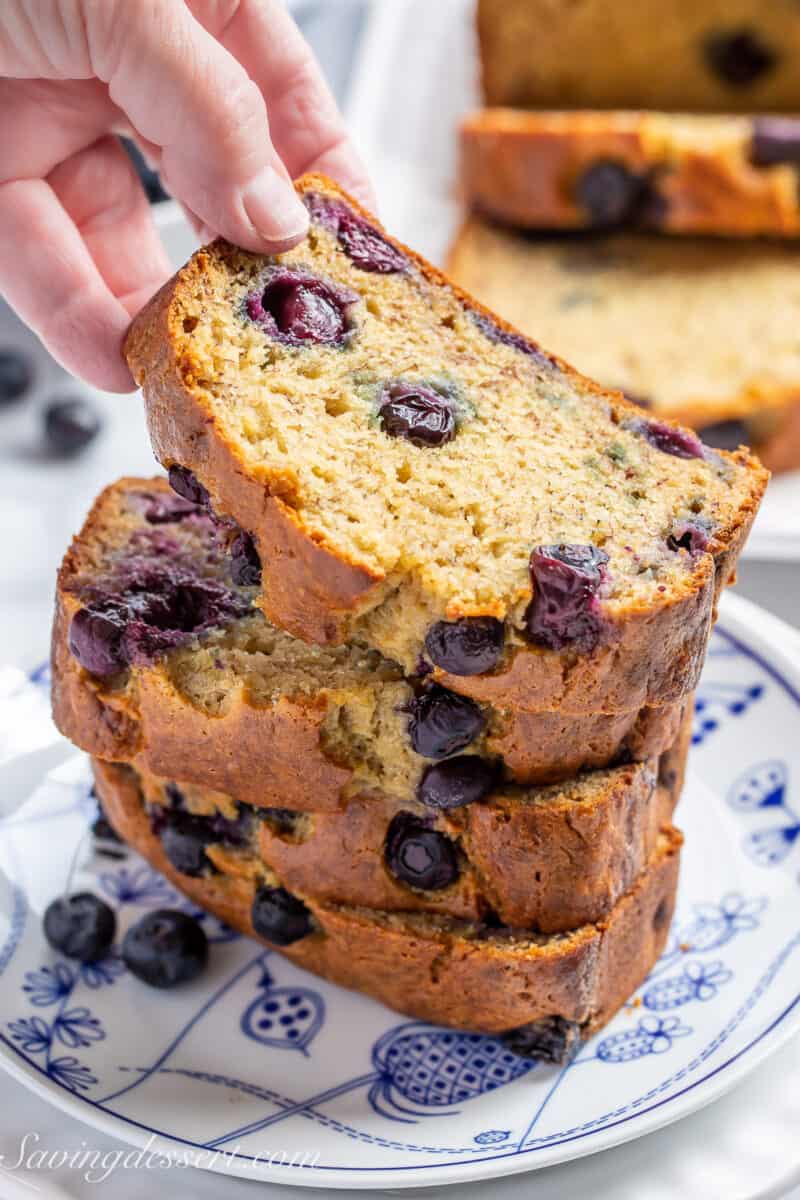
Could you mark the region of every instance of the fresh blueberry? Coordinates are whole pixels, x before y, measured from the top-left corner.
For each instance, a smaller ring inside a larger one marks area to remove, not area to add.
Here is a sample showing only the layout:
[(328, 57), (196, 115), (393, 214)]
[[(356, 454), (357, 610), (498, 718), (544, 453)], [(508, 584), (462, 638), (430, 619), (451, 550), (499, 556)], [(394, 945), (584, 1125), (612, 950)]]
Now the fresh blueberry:
[(275, 340), (285, 345), (300, 346), (312, 344), (329, 345), (343, 345), (354, 328), (350, 310), (359, 298), (358, 294), (348, 289), (324, 280), (306, 270), (286, 267), (273, 269), (266, 278), (262, 290), (247, 297), (245, 303), (247, 315)]
[(431, 626), (425, 638), (425, 645), (428, 656), (436, 666), (456, 676), (471, 676), (491, 671), (497, 664), (502, 656), (504, 645), (504, 624), (493, 617), (465, 617), (453, 622), (440, 621)]
[(612, 227), (628, 223), (636, 218), (642, 194), (642, 180), (621, 163), (610, 161), (601, 161), (594, 164), (579, 176), (575, 185), (575, 199), (578, 205), (587, 212), (592, 225), (598, 227)]
[(116, 917), (110, 906), (90, 892), (81, 892), (55, 900), (45, 910), (43, 926), (45, 936), (50, 946), (68, 957), (87, 962), (101, 959), (108, 951), (113, 943), (116, 931)]
[(211, 824), (206, 818), (178, 810), (170, 809), (161, 811), (158, 815), (156, 825), (163, 850), (173, 867), (182, 874), (192, 877), (197, 877), (207, 874), (214, 869), (206, 854), (206, 847), (216, 840)]
[(378, 404), (378, 415), (383, 431), (389, 436), (404, 439), (419, 447), (436, 447), (451, 441), (456, 431), (456, 412), (453, 400), (425, 384), (397, 381), (384, 386)]
[(750, 160), (756, 167), (766, 167), (783, 164), (800, 165), (800, 120), (792, 117), (766, 116), (754, 117), (750, 156)]
[(0, 350), (0, 406), (10, 404), (22, 398), (31, 385), (33, 379), (33, 375), (29, 361), (17, 351), (9, 350)]
[(417, 798), (430, 809), (449, 809), (481, 801), (491, 792), (498, 778), (498, 771), (495, 764), (476, 755), (458, 755), (428, 767), (423, 774), (417, 790)]
[(193, 505), (207, 510), (210, 506), (210, 497), (207, 490), (191, 470), (178, 464), (174, 464), (169, 467), (168, 474), (168, 482), (173, 491), (179, 496)]
[(605, 578), (608, 559), (606, 552), (592, 545), (561, 545), (535, 547), (531, 555), (530, 568), (533, 590), (533, 597), (525, 616), (528, 633), (532, 641), (558, 651), (569, 644), (581, 650), (591, 650), (597, 643), (603, 630), (603, 621), (598, 609), (597, 593)]
[(745, 421), (731, 419), (704, 426), (698, 430), (698, 434), (706, 445), (722, 450), (733, 451), (737, 450), (740, 445), (746, 445), (750, 443), (752, 435), (750, 428)]
[(69, 649), (80, 665), (92, 674), (102, 678), (113, 675), (126, 666), (121, 643), (127, 622), (128, 612), (124, 605), (97, 603), (80, 609), (73, 618), (69, 630)]
[(179, 787), (175, 782), (171, 781), (165, 784), (164, 793), (169, 807), (177, 809), (182, 809), (185, 805), (185, 798), (183, 793)]
[(162, 909), (150, 912), (129, 928), (122, 943), (121, 956), (129, 971), (144, 983), (157, 988), (169, 988), (194, 979), (204, 968), (208, 959), (208, 942), (204, 931), (196, 920), (181, 910)]
[(455, 844), (450, 838), (428, 827), (425, 821), (407, 812), (400, 812), (391, 821), (387, 831), (385, 846), (385, 861), (388, 869), (399, 881), (422, 890), (438, 890), (448, 887), (458, 878), (459, 872), (458, 856)]
[(503, 1034), (502, 1040), (512, 1052), (523, 1058), (541, 1061), (556, 1065), (567, 1064), (575, 1055), (581, 1047), (580, 1027), (576, 1022), (568, 1020), (560, 1016), (550, 1016)]
[(703, 53), (708, 66), (720, 80), (735, 88), (747, 87), (774, 70), (779, 61), (779, 54), (761, 40), (756, 32), (745, 27), (716, 32), (709, 35), (703, 43)]
[(49, 448), (60, 455), (67, 456), (74, 455), (87, 446), (99, 434), (101, 427), (100, 416), (92, 404), (85, 400), (76, 398), (54, 401), (44, 410), (44, 427), (46, 440)]
[(275, 945), (287, 946), (309, 935), (313, 930), (313, 919), (310, 911), (302, 901), (281, 887), (263, 887), (258, 888), (252, 904), (251, 917), (253, 928), (258, 935)]
[(707, 548), (709, 541), (709, 532), (708, 527), (697, 521), (677, 522), (666, 539), (666, 543), (669, 549), (675, 552), (685, 550), (694, 555), (701, 553)]
[(433, 759), (446, 758), (461, 751), (480, 735), (485, 726), (486, 720), (480, 708), (474, 701), (439, 686), (432, 686), (413, 699), (409, 706), (410, 718), (408, 728), (412, 747), (421, 756)]
[(627, 428), (638, 434), (653, 447), (662, 452), (683, 459), (704, 458), (703, 446), (698, 437), (690, 431), (655, 420), (633, 421)]
[(233, 541), (230, 548), (231, 558), (231, 577), (236, 585), (245, 587), (256, 586), (260, 584), (262, 571), (260, 558), (253, 539), (251, 535), (242, 531)]

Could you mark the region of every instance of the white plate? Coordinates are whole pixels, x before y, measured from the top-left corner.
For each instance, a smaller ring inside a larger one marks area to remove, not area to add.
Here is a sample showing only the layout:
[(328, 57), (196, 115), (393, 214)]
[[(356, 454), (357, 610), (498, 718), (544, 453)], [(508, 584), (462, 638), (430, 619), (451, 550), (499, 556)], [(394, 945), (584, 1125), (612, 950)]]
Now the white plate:
[[(462, 215), (457, 195), (457, 128), (462, 115), (479, 104), (477, 61), (473, 29), (474, 0), (393, 0), (392, 4), (374, 3), (356, 65), (347, 108), (348, 123), (375, 180), (381, 216), (389, 229), (437, 263), (443, 262)], [(800, 562), (800, 470), (780, 476), (771, 483), (743, 554), (750, 558)]]
[[(90, 809), (85, 761), (78, 756), (50, 776), (17, 814), (3, 822), (0, 854), (0, 1060), (18, 1079), (81, 1119), (141, 1146), (156, 1134), (160, 1149), (220, 1168), (207, 1150), (221, 1147), (232, 1156), (223, 1169), (249, 1177), (333, 1187), (410, 1186), (483, 1179), (552, 1164), (616, 1145), (685, 1116), (723, 1093), (800, 1027), (800, 923), (796, 914), (800, 849), (798, 712), (800, 708), (800, 636), (750, 604), (728, 598), (700, 688), (691, 777), (679, 812), (687, 842), (677, 915), (666, 954), (628, 1007), (563, 1070), (518, 1061), (496, 1041), (409, 1022), (368, 1000), (324, 983), (205, 917), (214, 944), (211, 968), (199, 982), (171, 993), (154, 993), (127, 975), (116, 958), (95, 968), (78, 968), (46, 948), (38, 916), (66, 880), (77, 845), (89, 852), (84, 833)], [(121, 930), (148, 908), (187, 903), (132, 853), (125, 860), (86, 859), (73, 886), (93, 888), (115, 905)]]

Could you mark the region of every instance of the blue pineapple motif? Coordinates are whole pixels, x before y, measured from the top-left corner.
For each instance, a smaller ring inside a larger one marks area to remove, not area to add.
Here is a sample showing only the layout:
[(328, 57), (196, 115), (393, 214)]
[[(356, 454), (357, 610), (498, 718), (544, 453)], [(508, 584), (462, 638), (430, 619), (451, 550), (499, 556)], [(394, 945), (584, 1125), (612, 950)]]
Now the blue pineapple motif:
[(240, 1024), (242, 1031), (250, 1038), (264, 1045), (279, 1049), (296, 1049), (307, 1055), (307, 1048), (323, 1024), (325, 1011), (324, 1001), (316, 991), (302, 987), (275, 987), (269, 972), (264, 968), (259, 985), (260, 992), (244, 1012)]
[(216, 1148), (247, 1136), (357, 1088), (369, 1086), (368, 1099), (375, 1112), (389, 1119), (406, 1123), (424, 1117), (451, 1114), (454, 1106), (511, 1083), (536, 1067), (535, 1063), (515, 1056), (500, 1040), (482, 1035), (457, 1032), (419, 1022), (408, 1022), (389, 1030), (374, 1044), (371, 1055), (373, 1070), (247, 1125), (230, 1131), (208, 1142), (205, 1146)]
[(641, 1001), (650, 1010), (665, 1011), (673, 1009), (695, 1000), (708, 1001), (716, 996), (720, 986), (732, 979), (733, 975), (720, 960), (706, 964), (695, 962), (687, 963), (680, 974), (659, 981), (646, 988)]
[(602, 1039), (596, 1047), (594, 1057), (601, 1061), (611, 1063), (621, 1063), (635, 1060), (650, 1054), (660, 1054), (668, 1051), (676, 1038), (689, 1035), (692, 1031), (690, 1027), (682, 1025), (678, 1017), (661, 1018), (653, 1017), (641, 1018), (637, 1028), (608, 1036)]
[(694, 722), (692, 744), (701, 745), (708, 736), (719, 728), (720, 720), (724, 715), (739, 716), (743, 715), (751, 705), (763, 696), (765, 690), (762, 684), (744, 685), (729, 683), (709, 683), (702, 683), (695, 699)]

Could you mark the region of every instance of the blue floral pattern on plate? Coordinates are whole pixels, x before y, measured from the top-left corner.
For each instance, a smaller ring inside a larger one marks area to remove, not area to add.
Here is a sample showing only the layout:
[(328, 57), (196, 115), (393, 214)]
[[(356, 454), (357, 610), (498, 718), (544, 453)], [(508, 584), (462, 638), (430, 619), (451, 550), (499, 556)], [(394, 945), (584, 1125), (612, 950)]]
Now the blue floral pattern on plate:
[[(716, 633), (698, 696), (691, 778), (677, 818), (688, 834), (678, 910), (663, 957), (618, 1016), (561, 1069), (517, 1059), (500, 1040), (405, 1020), (372, 1003), (316, 979), (204, 915), (207, 931), (215, 943), (209, 974), (166, 1004), (127, 974), (118, 956), (80, 967), (49, 952), (33, 918), (63, 879), (87, 818), (85, 775), (75, 781), (75, 799), (65, 804), (64, 784), (43, 786), (0, 838), (0, 1058), (23, 1076), (48, 1079), (54, 1097), (91, 1122), (95, 1111), (140, 1144), (154, 1129), (168, 1146), (206, 1147), (246, 1166), (277, 1146), (298, 1154), (312, 1142), (319, 1155), (305, 1166), (316, 1182), (385, 1183), (480, 1177), (561, 1160), (586, 1143), (598, 1149), (625, 1134), (644, 1132), (700, 1101), (797, 1026), (800, 923), (796, 917), (799, 749), (793, 747), (800, 699), (794, 673), (777, 648), (756, 644), (741, 621)], [(198, 911), (133, 853), (120, 860), (86, 857), (79, 882), (101, 893), (117, 910), (120, 933), (147, 908), (176, 905)], [(289, 1166), (263, 1178), (296, 1180)], [(52, 835), (43, 846), (40, 826), (49, 819)]]

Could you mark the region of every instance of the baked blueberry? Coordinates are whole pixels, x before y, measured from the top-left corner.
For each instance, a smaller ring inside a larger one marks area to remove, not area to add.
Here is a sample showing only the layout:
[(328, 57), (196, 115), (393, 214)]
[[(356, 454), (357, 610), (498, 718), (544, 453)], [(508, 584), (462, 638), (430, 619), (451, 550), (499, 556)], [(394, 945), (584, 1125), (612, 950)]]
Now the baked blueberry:
[(53, 901), (45, 911), (43, 922), (44, 934), (50, 946), (68, 957), (88, 962), (100, 959), (107, 953), (113, 943), (116, 931), (116, 917), (109, 905), (92, 893), (80, 892)]
[(675, 552), (685, 550), (693, 555), (701, 553), (707, 548), (709, 541), (709, 528), (699, 521), (683, 521), (675, 524), (666, 539), (666, 543), (669, 549)]
[(502, 1040), (512, 1052), (523, 1058), (533, 1059), (557, 1065), (562, 1065), (569, 1062), (579, 1050), (581, 1045), (580, 1026), (574, 1021), (570, 1021), (560, 1016), (550, 1016), (508, 1032), (502, 1035)]
[(210, 505), (210, 497), (208, 492), (192, 471), (185, 467), (178, 464), (174, 464), (169, 467), (168, 474), (168, 482), (173, 491), (185, 500), (198, 507), (208, 509)]
[(497, 324), (488, 314), (471, 309), (471, 317), (474, 323), (491, 342), (509, 346), (532, 358), (536, 359), (540, 365), (551, 367), (557, 364), (555, 360), (532, 341), (521, 334), (510, 329), (506, 329)]
[(103, 678), (113, 675), (127, 665), (121, 645), (127, 622), (128, 612), (123, 603), (93, 603), (79, 610), (71, 621), (68, 640), (70, 651), (81, 666), (91, 673)]
[(465, 617), (453, 622), (439, 621), (430, 627), (425, 639), (426, 652), (434, 665), (455, 676), (471, 676), (491, 671), (497, 664), (502, 656), (504, 644), (504, 624), (493, 617)]
[(391, 437), (402, 438), (419, 447), (436, 447), (451, 441), (456, 431), (456, 408), (452, 398), (443, 394), (426, 384), (395, 381), (384, 386), (378, 402), (378, 417), (383, 431)]
[(251, 320), (261, 326), (270, 337), (286, 345), (297, 346), (316, 344), (325, 345), (343, 345), (354, 328), (350, 310), (360, 297), (351, 290), (324, 280), (302, 268), (276, 267), (267, 275), (261, 291), (249, 295), (245, 302), (246, 311)]
[(87, 400), (75, 398), (54, 401), (44, 409), (44, 426), (46, 442), (51, 450), (60, 455), (69, 456), (77, 453), (88, 445), (100, 432), (101, 422), (98, 412)]
[(365, 219), (346, 209), (340, 217), (337, 234), (340, 245), (356, 267), (367, 272), (385, 274), (404, 272), (409, 264), (404, 254), (389, 242)]
[(779, 61), (779, 55), (759, 37), (756, 32), (746, 27), (711, 33), (703, 42), (703, 52), (707, 65), (720, 80), (735, 88), (745, 88), (775, 69)]
[(32, 384), (33, 374), (28, 360), (19, 352), (12, 350), (0, 350), (0, 406), (10, 404), (22, 398)]
[(530, 557), (530, 570), (533, 587), (533, 597), (525, 616), (527, 631), (532, 641), (557, 651), (568, 645), (573, 645), (582, 650), (591, 650), (597, 643), (604, 627), (598, 604), (598, 592), (606, 576), (607, 553), (594, 545), (576, 545), (562, 544), (536, 547)]
[(129, 928), (122, 943), (121, 956), (129, 971), (144, 983), (157, 988), (169, 988), (194, 979), (204, 968), (208, 959), (208, 942), (204, 931), (196, 920), (181, 910), (162, 909), (150, 912)]
[(428, 767), (424, 772), (417, 790), (417, 798), (430, 809), (449, 809), (481, 801), (490, 793), (498, 778), (498, 769), (494, 763), (475, 755), (458, 755)]
[(256, 586), (260, 584), (262, 571), (260, 558), (253, 539), (251, 535), (243, 531), (234, 538), (230, 548), (231, 559), (230, 566), (232, 579), (236, 585), (245, 587)]
[(662, 452), (683, 459), (704, 458), (703, 445), (697, 436), (691, 432), (656, 420), (642, 420), (634, 422), (627, 427), (641, 436), (652, 446)]
[(629, 170), (624, 164), (604, 159), (594, 164), (581, 174), (576, 181), (574, 192), (576, 202), (588, 215), (592, 225), (598, 227), (612, 227), (632, 222), (636, 219), (643, 195), (643, 183), (640, 177)]
[(746, 422), (732, 419), (711, 424), (698, 429), (698, 434), (705, 444), (714, 448), (723, 450), (734, 451), (741, 445), (749, 445), (752, 435)]
[(455, 843), (445, 835), (429, 827), (425, 821), (407, 812), (400, 812), (391, 821), (387, 831), (384, 854), (387, 869), (401, 882), (422, 890), (438, 890), (448, 887), (458, 878), (459, 870), (458, 857)]
[(756, 166), (761, 167), (784, 164), (800, 165), (800, 120), (791, 117), (769, 116), (754, 117), (750, 157), (751, 162)]
[(206, 818), (180, 810), (170, 809), (159, 812), (156, 824), (159, 839), (166, 855), (173, 867), (182, 874), (193, 877), (201, 876), (213, 872), (213, 866), (206, 854), (206, 847), (215, 841), (220, 840), (215, 834), (210, 821)]
[(435, 759), (446, 758), (461, 751), (480, 735), (485, 726), (485, 717), (475, 701), (435, 685), (414, 697), (409, 706), (410, 719), (408, 727), (412, 748), (423, 757)]
[(189, 517), (197, 516), (202, 514), (207, 521), (204, 510), (196, 504), (176, 494), (164, 493), (155, 494), (143, 493), (142, 498), (144, 507), (143, 512), (146, 521), (152, 525), (173, 524), (178, 523)]
[(313, 930), (313, 919), (310, 911), (302, 901), (281, 887), (262, 886), (257, 891), (252, 904), (251, 917), (253, 928), (257, 934), (275, 945), (287, 946), (309, 935)]

